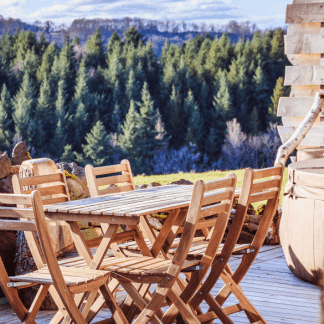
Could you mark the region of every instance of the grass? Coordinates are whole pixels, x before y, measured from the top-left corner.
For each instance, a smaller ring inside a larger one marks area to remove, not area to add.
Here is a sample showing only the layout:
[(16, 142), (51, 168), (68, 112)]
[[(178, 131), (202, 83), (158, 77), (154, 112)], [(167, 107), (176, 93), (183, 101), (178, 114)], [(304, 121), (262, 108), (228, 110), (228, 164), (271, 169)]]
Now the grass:
[[(149, 184), (155, 182), (161, 183), (161, 185), (165, 185), (169, 183), (173, 182), (177, 180), (184, 179), (194, 182), (196, 180), (202, 180), (205, 182), (207, 182), (223, 178), (229, 173), (232, 172), (237, 175), (237, 185), (239, 188), (242, 184), (242, 182), (244, 171), (242, 168), (241, 170), (223, 171), (212, 171), (201, 173), (181, 173), (165, 175), (139, 176), (134, 177), (134, 181), (136, 185), (143, 184)], [(283, 193), (286, 183), (288, 179), (288, 168), (285, 168), (280, 196), (279, 203), (281, 203), (283, 199)], [(257, 203), (254, 207), (256, 208), (262, 203)]]

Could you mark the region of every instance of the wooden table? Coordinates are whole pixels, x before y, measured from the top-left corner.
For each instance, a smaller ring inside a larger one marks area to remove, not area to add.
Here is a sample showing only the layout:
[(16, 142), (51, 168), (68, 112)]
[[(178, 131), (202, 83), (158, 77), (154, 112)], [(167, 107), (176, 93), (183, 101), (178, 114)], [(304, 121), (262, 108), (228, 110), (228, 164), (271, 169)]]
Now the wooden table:
[[(171, 245), (177, 234), (177, 230), (182, 224), (186, 216), (190, 203), (193, 187), (192, 185), (168, 185), (146, 189), (112, 194), (93, 198), (89, 198), (44, 206), (45, 215), (52, 220), (66, 220), (71, 227), (71, 233), (76, 247), (80, 255), (84, 257), (90, 269), (99, 269), (102, 262), (110, 246), (116, 256), (121, 256), (113, 246), (117, 241), (135, 239), (140, 250), (143, 255), (157, 257), (157, 256), (166, 257), (166, 252)], [(96, 253), (93, 257), (89, 249), (80, 232), (77, 222), (90, 222), (107, 223), (108, 225)], [(169, 214), (164, 223), (157, 237), (148, 222), (147, 216), (159, 212), (168, 212)], [(129, 230), (125, 233), (117, 233), (117, 229), (122, 224), (127, 225)], [(138, 230), (138, 224), (144, 234), (150, 241), (150, 247), (149, 249), (143, 238)], [(209, 191), (205, 196), (212, 195), (214, 191)]]

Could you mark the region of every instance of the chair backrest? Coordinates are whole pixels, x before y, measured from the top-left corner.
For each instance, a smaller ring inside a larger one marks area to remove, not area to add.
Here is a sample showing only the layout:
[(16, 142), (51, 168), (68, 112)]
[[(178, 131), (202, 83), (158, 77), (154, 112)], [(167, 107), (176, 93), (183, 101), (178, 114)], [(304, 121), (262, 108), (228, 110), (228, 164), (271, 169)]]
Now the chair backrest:
[[(189, 250), (196, 231), (204, 226), (213, 228), (209, 233), (210, 240), (208, 245), (201, 260), (195, 263), (197, 267), (198, 271), (194, 271), (186, 288), (186, 292), (191, 296), (199, 287), (204, 277), (211, 266), (224, 235), (232, 207), (236, 184), (237, 179), (235, 174), (229, 174), (227, 178), (207, 183), (200, 181), (195, 181), (189, 209), (184, 224), (182, 233), (179, 244), (173, 257), (172, 262), (168, 270), (167, 277), (171, 277), (176, 278), (178, 275), (184, 262), (187, 258)], [(159, 284), (158, 288), (165, 288), (172, 287), (172, 284), (165, 282)], [(216, 214), (219, 215), (209, 220), (205, 218)], [(160, 293), (157, 289), (156, 293)]]
[[(31, 205), (32, 202), (31, 195), (2, 194), (0, 194), (0, 230), (29, 231), (36, 232), (36, 225), (34, 221), (34, 213), (31, 209), (12, 207), (5, 207), (2, 205)], [(9, 277), (0, 255), (0, 284), (1, 288), (16, 314), (22, 322), (26, 319), (28, 312), (18, 295), (17, 289), (7, 286), (10, 282)], [(20, 220), (21, 217), (25, 220)], [(11, 218), (9, 220), (4, 218)]]
[(43, 205), (45, 205), (69, 201), (70, 197), (64, 172), (59, 170), (54, 174), (42, 175), (38, 176), (34, 176), (23, 178), (17, 175), (13, 176), (12, 180), (14, 192), (16, 194), (30, 194), (33, 190), (37, 189), (40, 193), (42, 198)]
[[(97, 196), (120, 192), (124, 192), (128, 191), (135, 190), (135, 186), (132, 173), (130, 164), (128, 160), (122, 160), (120, 164), (100, 167), (96, 167), (96, 168), (91, 165), (87, 165), (85, 168), (85, 172), (88, 185), (91, 197), (95, 197)], [(106, 187), (110, 185), (117, 185), (108, 188)]]

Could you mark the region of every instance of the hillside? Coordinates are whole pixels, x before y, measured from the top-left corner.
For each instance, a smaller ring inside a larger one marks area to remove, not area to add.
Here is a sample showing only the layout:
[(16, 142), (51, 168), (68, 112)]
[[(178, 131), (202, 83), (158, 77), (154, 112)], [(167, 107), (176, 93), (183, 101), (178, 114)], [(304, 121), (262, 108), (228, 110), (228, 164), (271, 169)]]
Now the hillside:
[[(66, 31), (69, 35), (71, 40), (76, 36), (80, 39), (80, 44), (84, 45), (88, 37), (94, 34), (97, 28), (98, 28), (102, 36), (103, 44), (107, 45), (109, 39), (115, 30), (116, 30), (122, 39), (124, 39), (124, 31), (128, 29), (118, 25), (115, 26), (119, 29), (115, 29), (111, 25), (103, 24), (96, 20), (93, 22), (89, 20), (75, 20), (70, 27), (58, 27), (54, 26), (48, 22), (44, 24), (30, 24), (23, 22), (19, 19), (15, 19), (11, 18), (5, 19), (0, 14), (0, 35), (5, 34), (10, 30), (15, 33), (16, 29), (25, 30), (29, 30), (35, 33), (38, 40), (40, 39), (42, 32), (44, 32), (47, 41), (57, 43), (59, 47), (63, 47)], [(170, 44), (181, 46), (183, 42), (186, 42), (197, 35), (201, 35), (206, 36), (207, 32), (195, 31), (184, 31), (180, 32), (172, 31), (158, 31), (155, 26), (150, 27), (146, 26), (140, 27), (137, 28), (147, 41), (151, 41), (155, 53), (158, 57), (161, 56), (162, 50), (164, 43), (168, 40)], [(234, 45), (242, 36), (242, 33), (233, 33), (227, 32), (228, 36)], [(209, 31), (210, 38), (221, 37), (222, 32), (215, 32)], [(252, 39), (252, 35), (246, 35), (245, 38), (250, 40)]]

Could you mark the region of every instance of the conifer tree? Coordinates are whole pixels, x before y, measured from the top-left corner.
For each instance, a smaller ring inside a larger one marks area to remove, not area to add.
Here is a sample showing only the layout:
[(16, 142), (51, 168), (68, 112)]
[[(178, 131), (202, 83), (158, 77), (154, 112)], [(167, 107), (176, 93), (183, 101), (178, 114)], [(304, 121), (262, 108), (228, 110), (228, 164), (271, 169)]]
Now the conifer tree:
[(269, 97), (270, 97), (269, 93), (269, 89), (268, 85), (266, 81), (266, 77), (260, 64), (259, 64), (256, 70), (255, 69), (255, 74), (253, 78), (253, 82), (255, 94), (254, 96), (255, 98), (255, 102), (254, 106), (256, 106), (258, 111), (258, 115), (263, 117), (260, 120), (260, 130), (264, 130), (265, 131), (267, 127), (268, 115), (268, 109), (270, 102)]
[(290, 90), (289, 87), (284, 87), (284, 82), (283, 77), (279, 77), (277, 80), (276, 85), (273, 91), (273, 94), (271, 98), (271, 104), (268, 109), (269, 118), (269, 122), (275, 123), (276, 122), (280, 123), (281, 118), (277, 116), (277, 111), (280, 97), (290, 96), (289, 95)]
[(125, 44), (124, 48), (128, 49), (127, 50), (132, 47), (137, 48), (143, 41), (142, 39), (143, 35), (133, 26), (131, 26), (124, 34)]
[(101, 40), (101, 35), (98, 29), (97, 29), (95, 34), (94, 35), (87, 38), (86, 45), (86, 66), (88, 67), (93, 66), (91, 67), (97, 68), (98, 66), (99, 65), (103, 67), (105, 63), (105, 58), (103, 46), (103, 40)]
[(38, 53), (39, 57), (42, 57), (46, 50), (49, 45), (49, 42), (47, 42), (44, 32), (44, 30), (41, 35), (40, 40), (38, 44)]
[(30, 78), (30, 81), (35, 88), (36, 89), (38, 84), (37, 83), (36, 75), (38, 66), (39, 66), (40, 62), (40, 57), (35, 54), (34, 50), (30, 50), (32, 51), (28, 51), (25, 55), (25, 58), (22, 65), (22, 72), (28, 74)]
[(70, 144), (66, 144), (64, 147), (64, 151), (61, 157), (60, 158), (61, 161), (68, 162), (74, 162), (75, 160), (75, 156), (72, 149), (72, 145)]
[(135, 102), (140, 100), (140, 91), (141, 87), (140, 86), (140, 82), (137, 80), (136, 79), (135, 74), (133, 70), (130, 70), (127, 83), (126, 84), (125, 92), (126, 98), (125, 98), (128, 105), (132, 99), (133, 100), (136, 101)]
[(3, 151), (9, 150), (11, 146), (12, 142), (12, 121), (11, 117), (12, 111), (11, 98), (5, 83), (4, 83), (2, 88), (0, 100), (0, 150)]
[[(38, 67), (36, 75), (39, 85), (43, 82), (45, 75), (50, 76), (51, 69), (54, 61), (54, 58), (58, 55), (59, 51), (57, 46), (55, 42), (54, 44), (49, 45), (46, 49), (42, 57), (42, 61), (40, 66)], [(53, 92), (52, 95), (54, 95)]]
[(93, 126), (90, 133), (87, 134), (85, 138), (87, 144), (83, 145), (82, 144), (83, 154), (77, 154), (77, 162), (78, 162), (84, 165), (87, 163), (90, 163), (95, 166), (100, 166), (109, 164), (113, 163), (112, 154), (112, 148), (109, 143), (109, 137), (102, 122), (98, 120)]
[(67, 133), (68, 119), (66, 103), (67, 96), (65, 90), (65, 85), (63, 80), (60, 80), (58, 86), (58, 91), (57, 98), (55, 104), (55, 116), (56, 126), (54, 135), (50, 141), (50, 151), (52, 155), (56, 158), (60, 158), (64, 152), (64, 148), (67, 142)]
[(219, 86), (217, 94), (214, 98), (214, 106), (217, 111), (222, 111), (225, 119), (229, 121), (232, 117), (232, 101), (229, 86), (228, 80), (226, 76), (226, 71), (223, 71), (217, 74), (217, 82)]
[(200, 113), (198, 104), (195, 101), (191, 90), (189, 90), (188, 95), (184, 102), (184, 109), (188, 114), (190, 117), (189, 116), (188, 127), (187, 139), (188, 143), (196, 144), (198, 151), (202, 151), (203, 147), (202, 148), (203, 134), (203, 120)]
[(53, 134), (51, 131), (53, 129), (52, 122), (54, 118), (53, 110), (53, 102), (51, 97), (50, 88), (47, 76), (45, 76), (44, 80), (40, 88), (40, 92), (36, 106), (34, 114), (33, 119), (34, 130), (32, 134), (32, 144), (36, 150), (44, 152), (48, 152), (48, 143)]
[(16, 54), (16, 62), (19, 61), (24, 61), (27, 53), (30, 51), (35, 51), (35, 54), (38, 54), (38, 42), (35, 33), (34, 33), (29, 30), (25, 31), (21, 31), (23, 32), (16, 33), (16, 40), (14, 45), (14, 49)]
[(184, 110), (179, 90), (177, 90), (173, 84), (171, 95), (167, 106), (168, 118), (165, 124), (166, 129), (167, 133), (171, 136), (169, 144), (171, 148), (178, 149), (184, 145), (185, 139), (183, 135), (183, 131), (187, 126), (187, 116)]
[(14, 98), (13, 103), (13, 118), (15, 126), (15, 134), (16, 138), (19, 135), (26, 144), (30, 144), (30, 136), (32, 132), (36, 132), (35, 126), (32, 122), (31, 115), (33, 112), (35, 103), (34, 100), (35, 91), (31, 84), (30, 79), (28, 73), (25, 73), (23, 79), (20, 89)]
[(75, 36), (72, 42), (72, 45), (79, 45), (80, 44), (80, 40), (79, 37)]
[(11, 66), (16, 57), (16, 54), (14, 48), (15, 39), (10, 30), (9, 30), (7, 34), (2, 34), (1, 41), (0, 52), (0, 56), (4, 62), (5, 65), (7, 66)]
[(113, 51), (115, 47), (118, 47), (120, 49), (120, 53), (121, 52), (123, 45), (122, 39), (121, 38), (118, 34), (116, 30), (109, 39), (107, 46), (107, 51), (108, 55), (112, 54)]
[(275, 61), (286, 60), (286, 57), (284, 51), (284, 32), (279, 28), (275, 30), (271, 43), (271, 48), (270, 57)]

